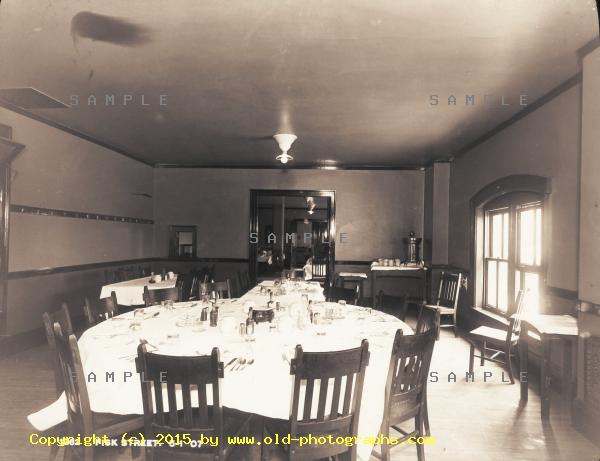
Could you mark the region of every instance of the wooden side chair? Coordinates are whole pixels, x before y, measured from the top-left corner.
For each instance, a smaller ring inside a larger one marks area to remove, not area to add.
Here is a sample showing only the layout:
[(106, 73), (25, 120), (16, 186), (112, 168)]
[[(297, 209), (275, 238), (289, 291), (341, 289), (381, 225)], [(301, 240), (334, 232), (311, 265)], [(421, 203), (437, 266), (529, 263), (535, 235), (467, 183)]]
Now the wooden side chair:
[[(436, 333), (436, 341), (439, 340), (440, 328), (440, 314), (439, 310), (433, 307), (422, 304), (419, 311), (415, 333), (418, 334), (423, 334), (433, 329)], [(431, 435), (428, 413), (427, 394), (427, 382), (425, 388), (425, 393), (423, 413), (423, 424), (425, 432), (427, 436)]]
[[(194, 283), (197, 279), (194, 273), (191, 272), (186, 274), (180, 274), (177, 279), (176, 287), (180, 289), (181, 301), (187, 301), (191, 300), (196, 291), (193, 290), (195, 283)], [(195, 297), (192, 299), (196, 299)]]
[(238, 279), (235, 277), (231, 277), (233, 278), (229, 279), (230, 283), (232, 297), (236, 298), (241, 296), (240, 291)]
[[(294, 377), (290, 418), (286, 421), (269, 419), (265, 421), (264, 435), (275, 434), (291, 436), (291, 445), (287, 446), (262, 446), (262, 460), (267, 461), (275, 449), (287, 460), (300, 460), (307, 461), (344, 455), (351, 460), (356, 460), (356, 445), (349, 447), (342, 444), (310, 444), (299, 446), (298, 437), (312, 435), (316, 437), (332, 435), (334, 437), (356, 437), (357, 432), (365, 372), (369, 359), (368, 341), (364, 338), (360, 347), (347, 350), (327, 352), (304, 352), (301, 346), (297, 344), (295, 358), (291, 361), (290, 372)], [(305, 387), (305, 391), (302, 409), (300, 405), (301, 387)], [(317, 405), (313, 405), (313, 394), (318, 391)], [(317, 389), (315, 385), (317, 379), (320, 383)]]
[[(47, 341), (51, 351), (53, 364), (56, 396), (60, 397), (64, 389), (59, 357), (57, 351), (54, 330), (54, 323), (60, 324), (62, 330), (66, 332), (70, 335), (73, 334), (72, 324), (68, 307), (66, 303), (63, 303), (60, 310), (52, 313), (43, 313), (43, 320)], [(48, 430), (43, 435), (65, 435), (66, 424), (61, 424)], [(59, 450), (59, 445), (52, 445), (50, 448), (49, 459), (50, 461), (55, 459)]]
[[(436, 330), (432, 329), (422, 334), (404, 336), (400, 328), (396, 333), (393, 345), (386, 386), (385, 403), (383, 420), (380, 434), (389, 438), (391, 428), (400, 433), (399, 444), (411, 437), (423, 437), (423, 421), (426, 404), (426, 387), (433, 350), (436, 339)], [(385, 461), (390, 461), (390, 444), (383, 443), (381, 447), (381, 458)], [(416, 444), (418, 461), (424, 460), (424, 444)], [(414, 419), (414, 430), (403, 430), (399, 425)]]
[(463, 277), (461, 273), (453, 274), (454, 273), (441, 272), (440, 281), (436, 301), (434, 305), (429, 305), (439, 310), (441, 318), (442, 319), (449, 317), (451, 318), (451, 324), (441, 324), (440, 327), (453, 327), (455, 338), (457, 335), (457, 309), (460, 290), (462, 285)]
[(312, 256), (312, 280), (314, 281), (325, 282), (327, 278), (327, 274), (328, 258), (326, 257), (322, 257)]
[[(170, 356), (151, 353), (146, 350), (146, 343), (138, 345), (138, 356), (136, 360), (136, 367), (141, 376), (141, 384), (144, 413), (144, 429), (146, 438), (157, 439), (157, 434), (179, 436), (183, 433), (189, 434), (191, 440), (200, 440), (202, 436), (211, 437), (218, 437), (219, 443), (216, 447), (206, 444), (199, 448), (186, 446), (171, 448), (167, 445), (146, 448), (146, 460), (223, 460), (228, 458), (235, 447), (227, 444), (227, 437), (248, 436), (251, 416), (241, 412), (229, 411), (222, 407), (220, 381), (224, 375), (223, 362), (219, 361), (219, 349), (214, 347), (210, 356)], [(182, 408), (178, 411), (177, 402), (177, 395), (181, 391)], [(207, 403), (207, 387), (212, 398), (212, 406)], [(192, 395), (197, 398), (197, 406), (192, 405)], [(168, 398), (164, 399), (165, 391)]]
[(50, 313), (44, 313), (42, 317), (44, 325), (47, 342), (51, 350), (52, 357), (54, 364), (54, 374), (56, 394), (59, 398), (64, 390), (62, 377), (59, 365), (59, 358), (56, 348), (56, 344), (54, 332), (54, 324), (57, 323), (61, 326), (61, 330), (65, 332), (68, 336), (73, 334), (73, 329), (70, 315), (68, 307), (66, 303), (63, 303), (60, 310)]
[[(525, 290), (519, 290), (516, 301), (516, 311), (509, 320), (507, 330), (493, 328), (486, 326), (481, 326), (469, 332), (470, 346), (469, 372), (473, 374), (474, 362), (475, 357), (480, 358), (480, 365), (483, 366), (486, 360), (505, 365), (509, 374), (511, 384), (515, 383), (512, 367), (512, 355), (518, 343), (520, 330), (520, 322), (524, 306)], [(475, 354), (475, 342), (481, 343), (480, 355)], [(491, 356), (487, 356), (487, 352), (492, 352)]]
[(375, 308), (386, 312), (396, 316), (403, 321), (406, 319), (408, 304), (406, 295), (401, 296), (397, 296), (389, 295), (385, 294), (383, 290), (380, 290), (376, 297), (376, 301)]
[[(75, 335), (64, 335), (60, 325), (57, 321), (53, 326), (54, 336), (64, 390), (67, 402), (68, 423), (67, 434), (75, 437), (79, 434), (100, 434), (105, 435), (109, 438), (118, 438), (126, 432), (138, 433), (143, 426), (143, 417), (139, 415), (121, 415), (106, 413), (99, 413), (91, 411), (85, 376)], [(95, 448), (83, 446), (68, 446), (66, 455), (80, 459), (86, 461), (93, 461)]]
[(218, 298), (223, 299), (230, 299), (232, 296), (231, 284), (229, 279), (224, 280), (226, 281), (215, 282), (208, 284), (208, 289), (209, 293), (215, 292)]
[(112, 291), (110, 297), (101, 299), (96, 303), (92, 303), (86, 296), (84, 299), (84, 308), (83, 306), (85, 320), (88, 328), (94, 326), (102, 321), (120, 314), (121, 313), (120, 306), (118, 305), (115, 291)]
[(441, 326), (441, 316), (440, 312), (436, 307), (424, 304), (422, 304), (420, 308), (419, 313), (417, 318), (416, 333), (419, 334), (424, 333), (432, 329), (436, 330), (436, 340), (439, 339), (439, 330)]
[(353, 288), (346, 288), (334, 286), (328, 288), (326, 297), (327, 301), (332, 302), (337, 302), (341, 300), (345, 300), (349, 304), (358, 305), (359, 299), (359, 286), (357, 285)]
[(364, 296), (364, 281), (368, 278), (366, 273), (354, 272), (340, 272), (335, 274), (333, 286), (340, 286), (345, 288), (349, 285), (352, 289), (358, 284), (358, 296), (359, 302), (363, 300)]
[(249, 274), (247, 270), (243, 271), (238, 272), (238, 277), (240, 281), (240, 285), (243, 292), (247, 292), (251, 287), (251, 283)]
[(159, 304), (163, 301), (170, 300), (174, 302), (179, 302), (181, 298), (181, 290), (177, 287), (160, 289), (156, 289), (150, 290), (148, 286), (144, 286), (144, 291), (143, 296), (144, 302), (146, 307), (154, 305)]

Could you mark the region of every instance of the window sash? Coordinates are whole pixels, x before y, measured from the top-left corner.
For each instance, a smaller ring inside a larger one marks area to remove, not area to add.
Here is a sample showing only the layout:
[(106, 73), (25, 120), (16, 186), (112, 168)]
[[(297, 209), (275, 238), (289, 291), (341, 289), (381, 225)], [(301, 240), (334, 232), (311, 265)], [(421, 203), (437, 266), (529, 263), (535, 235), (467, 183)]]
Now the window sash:
[[(526, 301), (525, 309), (534, 312), (540, 308), (539, 303), (542, 292), (543, 270), (542, 235), (543, 209), (541, 201), (524, 203), (512, 203), (506, 207), (484, 210), (483, 287), (483, 307), (507, 315), (514, 313), (516, 296), (521, 286), (529, 285), (531, 289)], [(528, 257), (524, 257), (522, 253), (524, 237), (528, 239), (527, 245)], [(526, 230), (534, 233), (527, 236), (522, 234)], [(531, 288), (531, 282), (536, 284), (535, 289)], [(521, 221), (528, 218), (529, 224)]]

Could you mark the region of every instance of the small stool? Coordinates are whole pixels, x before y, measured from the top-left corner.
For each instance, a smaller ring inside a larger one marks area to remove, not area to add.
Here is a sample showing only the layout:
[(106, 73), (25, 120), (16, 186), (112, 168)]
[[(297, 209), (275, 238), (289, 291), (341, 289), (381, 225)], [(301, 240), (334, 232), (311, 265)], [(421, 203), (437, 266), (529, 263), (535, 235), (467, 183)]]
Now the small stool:
[(353, 288), (358, 285), (359, 289), (359, 293), (358, 294), (359, 300), (362, 299), (363, 293), (363, 283), (368, 277), (367, 273), (357, 272), (340, 272), (336, 274), (336, 282), (339, 281), (341, 287), (345, 288), (347, 283)]

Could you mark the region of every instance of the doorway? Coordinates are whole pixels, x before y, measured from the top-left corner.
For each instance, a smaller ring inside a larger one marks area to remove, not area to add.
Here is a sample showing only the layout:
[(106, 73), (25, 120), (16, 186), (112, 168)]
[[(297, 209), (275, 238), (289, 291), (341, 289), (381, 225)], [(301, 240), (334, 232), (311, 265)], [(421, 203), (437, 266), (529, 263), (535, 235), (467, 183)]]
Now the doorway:
[(266, 279), (279, 277), (284, 270), (301, 269), (308, 264), (312, 275), (311, 279), (323, 283), (327, 286), (331, 283), (335, 268), (335, 191), (325, 190), (251, 190), (250, 195), (251, 204), (249, 270), (251, 279), (256, 283)]

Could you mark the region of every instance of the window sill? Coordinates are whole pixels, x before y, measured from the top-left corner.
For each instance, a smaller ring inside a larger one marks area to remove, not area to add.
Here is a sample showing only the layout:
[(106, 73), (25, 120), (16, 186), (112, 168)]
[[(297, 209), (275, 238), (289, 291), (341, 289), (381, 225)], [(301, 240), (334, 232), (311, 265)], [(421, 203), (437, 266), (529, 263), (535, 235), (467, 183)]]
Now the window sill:
[(479, 313), (492, 319), (503, 324), (508, 326), (509, 324), (508, 318), (499, 314), (497, 314), (481, 307), (473, 307), (473, 309)]

